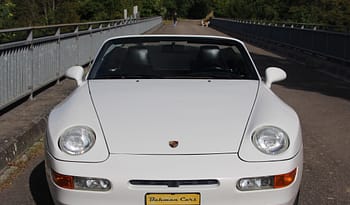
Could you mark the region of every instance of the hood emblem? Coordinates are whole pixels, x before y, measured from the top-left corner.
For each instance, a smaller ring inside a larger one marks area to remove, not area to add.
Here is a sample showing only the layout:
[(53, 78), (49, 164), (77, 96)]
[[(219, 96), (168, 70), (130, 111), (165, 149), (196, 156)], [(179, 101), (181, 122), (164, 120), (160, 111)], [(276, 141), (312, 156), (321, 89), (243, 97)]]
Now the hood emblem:
[(176, 148), (178, 146), (179, 142), (177, 141), (169, 141), (169, 146), (172, 148)]

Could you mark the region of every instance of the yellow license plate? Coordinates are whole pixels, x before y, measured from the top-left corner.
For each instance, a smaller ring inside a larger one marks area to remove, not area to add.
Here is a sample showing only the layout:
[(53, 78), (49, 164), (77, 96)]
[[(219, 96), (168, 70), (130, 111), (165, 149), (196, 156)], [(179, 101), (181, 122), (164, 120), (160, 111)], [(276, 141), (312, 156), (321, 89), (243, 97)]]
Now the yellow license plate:
[(148, 205), (200, 205), (200, 193), (156, 193), (158, 194), (152, 193), (150, 193), (145, 195), (145, 204)]

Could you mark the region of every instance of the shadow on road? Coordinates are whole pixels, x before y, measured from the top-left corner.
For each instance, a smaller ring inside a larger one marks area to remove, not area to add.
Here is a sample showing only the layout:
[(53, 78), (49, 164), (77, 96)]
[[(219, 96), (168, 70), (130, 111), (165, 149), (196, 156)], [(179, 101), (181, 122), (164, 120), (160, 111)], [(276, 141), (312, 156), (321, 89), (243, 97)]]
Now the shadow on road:
[(300, 63), (289, 59), (279, 58), (251, 53), (252, 57), (256, 64), (261, 75), (264, 76), (265, 69), (270, 66), (275, 66), (280, 67), (287, 72), (287, 80), (277, 83), (285, 87), (292, 89), (302, 90), (316, 92), (326, 95), (345, 99), (350, 101), (350, 83), (331, 77), (323, 73), (319, 70), (312, 68), (301, 62)]
[[(275, 66), (283, 68), (287, 73), (287, 80), (277, 83), (285, 87), (292, 89), (316, 92), (329, 96), (350, 100), (350, 83), (330, 76), (322, 72), (326, 71), (332, 73), (332, 70), (337, 73), (337, 67), (344, 67), (336, 63), (330, 62), (321, 58), (319, 59), (308, 54), (304, 54), (297, 50), (292, 50), (269, 44), (267, 49), (265, 50), (278, 55), (287, 56), (291, 52), (294, 57), (286, 58), (283, 57), (277, 58), (271, 55), (259, 55), (262, 53), (255, 50), (257, 49), (249, 49), (251, 55), (258, 68), (260, 74), (264, 77), (265, 69), (270, 66)], [(266, 42), (261, 42), (253, 41), (244, 36), (227, 32), (220, 30), (224, 33), (232, 37), (245, 41), (246, 45), (249, 44), (264, 50), (264, 45), (267, 46)], [(313, 64), (314, 61), (320, 61), (316, 64), (320, 67)], [(295, 56), (299, 56), (296, 59)], [(322, 66), (325, 68), (320, 68)]]
[(37, 205), (53, 205), (53, 203), (46, 178), (45, 171), (45, 163), (43, 160), (41, 163), (34, 168), (30, 176), (30, 190), (34, 200)]

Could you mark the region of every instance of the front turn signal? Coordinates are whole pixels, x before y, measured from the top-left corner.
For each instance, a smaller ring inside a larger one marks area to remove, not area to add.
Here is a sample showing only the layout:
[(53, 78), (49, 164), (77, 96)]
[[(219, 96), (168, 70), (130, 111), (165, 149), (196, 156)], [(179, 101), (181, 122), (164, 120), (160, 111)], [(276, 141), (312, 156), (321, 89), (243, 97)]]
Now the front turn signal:
[(265, 176), (249, 178), (243, 178), (239, 180), (236, 186), (240, 191), (250, 191), (255, 190), (272, 189), (283, 188), (288, 186), (292, 183), (294, 182), (296, 176), (297, 168), (295, 168), (295, 169), (288, 173), (279, 175)]
[(274, 188), (282, 188), (287, 186), (291, 184), (294, 180), (296, 175), (297, 169), (295, 168), (294, 170), (290, 172), (285, 174), (279, 175), (274, 176)]
[(74, 177), (72, 176), (65, 175), (57, 173), (53, 171), (52, 172), (52, 176), (54, 182), (56, 182), (54, 183), (60, 187), (67, 189), (74, 189)]
[(87, 177), (76, 176), (64, 175), (56, 172), (52, 170), (52, 178), (55, 184), (58, 186), (62, 188), (69, 189), (81, 190), (94, 191), (107, 191), (111, 189), (111, 183), (109, 180), (101, 178)]

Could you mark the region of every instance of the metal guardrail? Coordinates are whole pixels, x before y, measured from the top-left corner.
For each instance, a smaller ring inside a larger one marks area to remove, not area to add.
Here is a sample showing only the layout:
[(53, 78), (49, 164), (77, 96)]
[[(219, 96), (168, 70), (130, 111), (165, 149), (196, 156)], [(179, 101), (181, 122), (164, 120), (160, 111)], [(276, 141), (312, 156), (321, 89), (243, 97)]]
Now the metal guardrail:
[(236, 34), (250, 38), (263, 40), (284, 45), (306, 51), (315, 54), (340, 61), (349, 64), (350, 62), (350, 33), (345, 33), (335, 32), (315, 29), (314, 27), (310, 28), (300, 25), (297, 27), (292, 24), (288, 25), (268, 24), (245, 21), (238, 21), (229, 19), (215, 18), (211, 20), (211, 25), (215, 28), (234, 34)]
[[(155, 18), (120, 20), (93, 22), (74, 24), (66, 24), (49, 26), (21, 28), (0, 30), (0, 34), (7, 34), (17, 32), (27, 32), (26, 39), (18, 41), (0, 44), (0, 110), (14, 102), (26, 96), (31, 96), (37, 90), (62, 77), (67, 69), (74, 65), (82, 65), (86, 64), (92, 60), (98, 49), (106, 39), (115, 36), (138, 34), (144, 33), (162, 22), (162, 17), (153, 17)], [(35, 32), (47, 29), (54, 30), (54, 35), (35, 37)], [(68, 30), (73, 27), (73, 31), (63, 32), (61, 31)]]
[(240, 23), (252, 24), (265, 25), (271, 26), (288, 27), (305, 29), (320, 30), (334, 32), (338, 32), (349, 33), (350, 31), (350, 27), (346, 26), (340, 26), (332, 25), (317, 23), (303, 23), (293, 22), (273, 21), (253, 20), (240, 20), (236, 19), (232, 21), (234, 21)]

